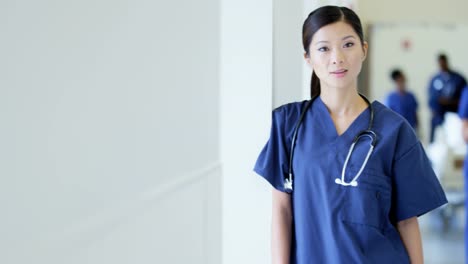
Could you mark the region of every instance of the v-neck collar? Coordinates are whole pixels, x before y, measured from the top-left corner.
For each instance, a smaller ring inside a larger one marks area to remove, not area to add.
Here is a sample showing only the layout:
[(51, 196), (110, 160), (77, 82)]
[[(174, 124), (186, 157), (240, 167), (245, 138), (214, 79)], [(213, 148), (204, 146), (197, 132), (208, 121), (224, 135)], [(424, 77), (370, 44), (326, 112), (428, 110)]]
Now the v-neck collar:
[(343, 138), (354, 138), (357, 133), (368, 128), (370, 115), (369, 116), (370, 110), (369, 106), (358, 115), (351, 123), (342, 134), (338, 135), (335, 125), (329, 112), (324, 102), (322, 101), (320, 96), (316, 98), (317, 104), (317, 108), (320, 112), (320, 119), (324, 129), (328, 135), (332, 138), (336, 140)]

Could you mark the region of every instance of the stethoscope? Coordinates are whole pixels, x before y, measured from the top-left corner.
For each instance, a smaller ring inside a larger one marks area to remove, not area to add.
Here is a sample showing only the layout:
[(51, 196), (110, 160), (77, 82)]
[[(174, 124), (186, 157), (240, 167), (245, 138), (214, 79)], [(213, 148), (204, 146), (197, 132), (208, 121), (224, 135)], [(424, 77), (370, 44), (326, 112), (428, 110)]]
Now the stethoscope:
[[(345, 161), (342, 170), (341, 178), (336, 178), (335, 183), (339, 185), (356, 187), (359, 183), (357, 181), (365, 167), (376, 144), (377, 138), (376, 134), (371, 130), (373, 122), (374, 114), (374, 110), (372, 105), (368, 99), (363, 95), (359, 94), (366, 102), (369, 106), (370, 112), (370, 117), (369, 124), (367, 129), (360, 132), (358, 134), (354, 139), (349, 150)], [(371, 140), (370, 147), (368, 151), (365, 159), (358, 172), (350, 182), (346, 182), (345, 179), (346, 168), (349, 160), (356, 144), (363, 137), (369, 137)], [(291, 193), (293, 190), (293, 174), (292, 170), (293, 158), (294, 150), (298, 132), (303, 119), (307, 111), (318, 96), (318, 94), (309, 100), (302, 111), (298, 121), (296, 124), (292, 139), (289, 162), (289, 172), (284, 179), (284, 187), (287, 193)]]

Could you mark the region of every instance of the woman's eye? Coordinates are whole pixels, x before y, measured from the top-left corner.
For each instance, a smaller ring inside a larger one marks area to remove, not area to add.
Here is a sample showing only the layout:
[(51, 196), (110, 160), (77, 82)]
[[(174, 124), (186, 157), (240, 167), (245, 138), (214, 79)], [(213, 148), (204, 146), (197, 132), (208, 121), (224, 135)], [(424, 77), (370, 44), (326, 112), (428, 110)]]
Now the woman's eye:
[(323, 52), (328, 51), (328, 48), (326, 47), (322, 47), (318, 49), (318, 51)]
[(354, 43), (350, 42), (347, 43), (343, 46), (346, 47), (346, 48), (354, 46)]

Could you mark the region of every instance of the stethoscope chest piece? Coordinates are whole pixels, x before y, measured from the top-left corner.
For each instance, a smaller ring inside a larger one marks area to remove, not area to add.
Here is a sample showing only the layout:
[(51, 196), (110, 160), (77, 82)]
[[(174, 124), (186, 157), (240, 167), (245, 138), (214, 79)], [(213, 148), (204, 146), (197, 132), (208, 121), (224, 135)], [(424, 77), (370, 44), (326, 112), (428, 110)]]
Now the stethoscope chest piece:
[(344, 186), (349, 186), (356, 187), (358, 186), (358, 182), (356, 181), (352, 181), (348, 183), (347, 183), (343, 181), (340, 178), (336, 178), (335, 181), (336, 184)]

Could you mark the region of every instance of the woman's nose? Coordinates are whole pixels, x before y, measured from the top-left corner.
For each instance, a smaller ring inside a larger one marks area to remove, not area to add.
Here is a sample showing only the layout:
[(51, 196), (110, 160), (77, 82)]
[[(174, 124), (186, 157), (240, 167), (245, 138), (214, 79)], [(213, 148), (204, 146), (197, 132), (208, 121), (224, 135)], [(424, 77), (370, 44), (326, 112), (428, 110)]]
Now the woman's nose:
[(341, 51), (335, 51), (333, 57), (332, 56), (333, 64), (339, 64), (343, 63), (343, 55)]

